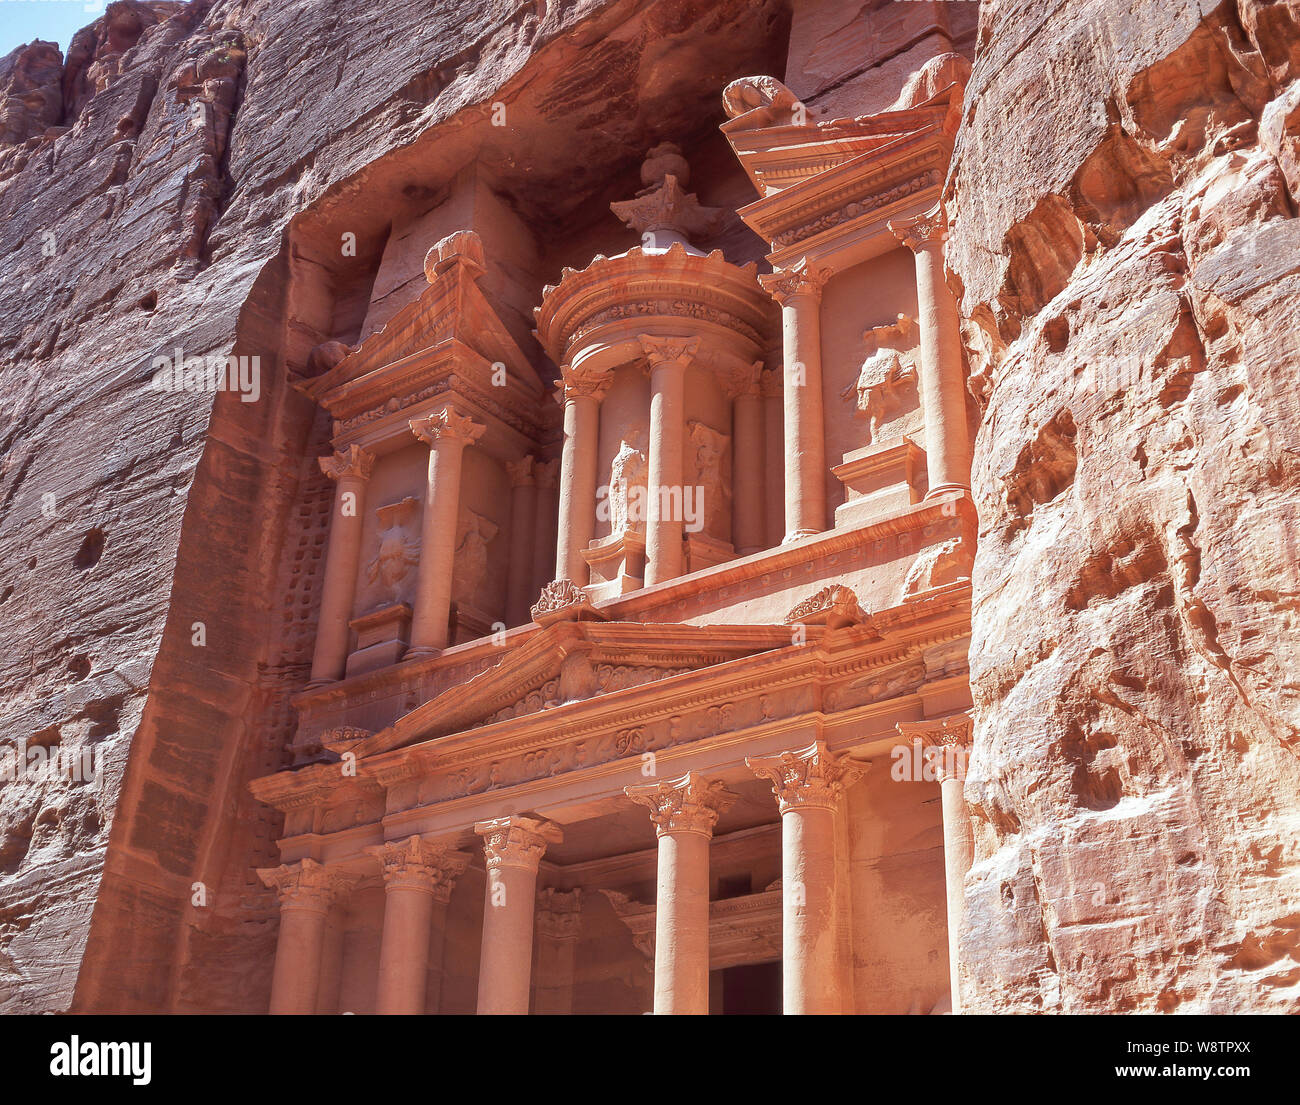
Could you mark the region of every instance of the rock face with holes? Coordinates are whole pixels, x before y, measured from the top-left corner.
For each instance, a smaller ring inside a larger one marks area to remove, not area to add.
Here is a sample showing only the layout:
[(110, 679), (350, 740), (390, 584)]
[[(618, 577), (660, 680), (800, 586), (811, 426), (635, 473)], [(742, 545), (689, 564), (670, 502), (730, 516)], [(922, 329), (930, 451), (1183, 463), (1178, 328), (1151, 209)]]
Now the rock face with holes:
[(961, 292), (975, 389), (984, 407), (973, 476), (981, 519), (971, 663), (978, 734), (966, 792), (976, 817), (976, 863), (967, 880), (962, 1002), (969, 1011), (1294, 1011), (1300, 1004), (1300, 582), (1300, 333), (1300, 179), (1300, 3), (1245, 0), (1142, 5), (1004, 0), (986, 6), (947, 198), (953, 222), (947, 262)]

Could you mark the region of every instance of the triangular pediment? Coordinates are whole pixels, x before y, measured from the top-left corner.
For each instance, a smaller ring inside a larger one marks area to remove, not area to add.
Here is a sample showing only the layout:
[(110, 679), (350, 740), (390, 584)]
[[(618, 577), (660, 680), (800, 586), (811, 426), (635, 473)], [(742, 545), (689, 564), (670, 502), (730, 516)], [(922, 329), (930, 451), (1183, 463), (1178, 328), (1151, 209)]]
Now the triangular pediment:
[(352, 750), (361, 758), (508, 720), (593, 701), (611, 694), (791, 645), (789, 626), (706, 626), (604, 622), (563, 622), (546, 627), (506, 654), (497, 665), (429, 700)]

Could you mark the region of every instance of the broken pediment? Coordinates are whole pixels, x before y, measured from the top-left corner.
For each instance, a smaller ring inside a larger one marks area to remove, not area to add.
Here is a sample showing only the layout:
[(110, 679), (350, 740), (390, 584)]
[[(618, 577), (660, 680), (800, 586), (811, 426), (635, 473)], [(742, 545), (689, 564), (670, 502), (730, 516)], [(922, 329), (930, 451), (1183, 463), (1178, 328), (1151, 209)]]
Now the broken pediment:
[(790, 630), (783, 626), (702, 626), (621, 622), (567, 621), (550, 625), (507, 654), (493, 667), (421, 705), (372, 738), (352, 749), (360, 759), (393, 749), (535, 713), (540, 713), (791, 645)]
[(300, 390), (326, 407), (345, 431), (363, 422), (369, 413), (410, 406), (439, 392), (463, 387), (516, 397), (512, 405), (524, 415), (538, 407), (545, 390), (533, 366), (478, 284), (485, 267), (482, 244), (475, 233), (463, 230), (444, 239), (430, 250), (424, 267), (428, 285), (415, 301), (400, 309), (383, 327), (341, 358), (324, 358), (323, 363), (333, 365), (319, 375), (296, 381)]

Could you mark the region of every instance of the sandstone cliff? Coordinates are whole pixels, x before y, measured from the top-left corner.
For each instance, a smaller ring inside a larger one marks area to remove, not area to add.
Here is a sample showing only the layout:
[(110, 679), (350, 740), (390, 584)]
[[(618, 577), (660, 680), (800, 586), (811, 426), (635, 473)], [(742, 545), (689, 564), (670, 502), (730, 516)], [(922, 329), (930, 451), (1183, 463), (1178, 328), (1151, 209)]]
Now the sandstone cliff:
[(979, 44), (947, 197), (954, 224), (948, 259), (969, 325), (974, 387), (984, 404), (974, 475), (981, 522), (971, 659), (978, 733), (967, 793), (976, 816), (977, 861), (967, 881), (964, 996), (971, 1011), (1294, 1011), (1300, 1004), (1300, 732), (1297, 541), (1300, 525), (1300, 337), (1300, 176), (1300, 4), (1289, 2), (1066, 3), (1002, 0), (984, 5)]

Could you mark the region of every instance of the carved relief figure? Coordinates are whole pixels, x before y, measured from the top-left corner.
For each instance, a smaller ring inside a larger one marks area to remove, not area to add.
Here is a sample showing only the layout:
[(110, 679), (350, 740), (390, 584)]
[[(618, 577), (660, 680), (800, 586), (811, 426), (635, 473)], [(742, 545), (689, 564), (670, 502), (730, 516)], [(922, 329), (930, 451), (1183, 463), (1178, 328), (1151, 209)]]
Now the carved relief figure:
[(719, 432), (701, 422), (692, 420), (688, 424), (689, 445), (687, 460), (687, 483), (703, 490), (695, 492), (703, 499), (695, 505), (704, 512), (704, 533), (723, 542), (730, 539), (731, 485), (730, 436)]
[(621, 443), (620, 450), (612, 462), (609, 489), (611, 533), (644, 532), (648, 462), (643, 450), (644, 436), (640, 430), (631, 432)]
[(419, 563), (420, 543), (415, 533), (415, 524), (420, 509), (416, 499), (409, 496), (399, 501), (379, 507), (376, 511), (378, 522), (378, 550), (376, 556), (366, 565), (366, 578), (371, 587), (371, 600), (375, 605), (403, 601), (406, 589), (405, 582)]
[(500, 528), (489, 519), (471, 510), (465, 510), (459, 528), (452, 585), (453, 598), (458, 602), (473, 604), (476, 595), (486, 575), (488, 566), (488, 547)]
[(868, 442), (878, 442), (883, 427), (896, 419), (915, 403), (914, 389), (917, 381), (917, 371), (910, 355), (911, 336), (915, 328), (914, 320), (899, 314), (897, 323), (870, 329), (864, 333), (867, 355), (854, 386), (842, 392), (843, 398), (855, 397), (858, 414), (868, 421)]

